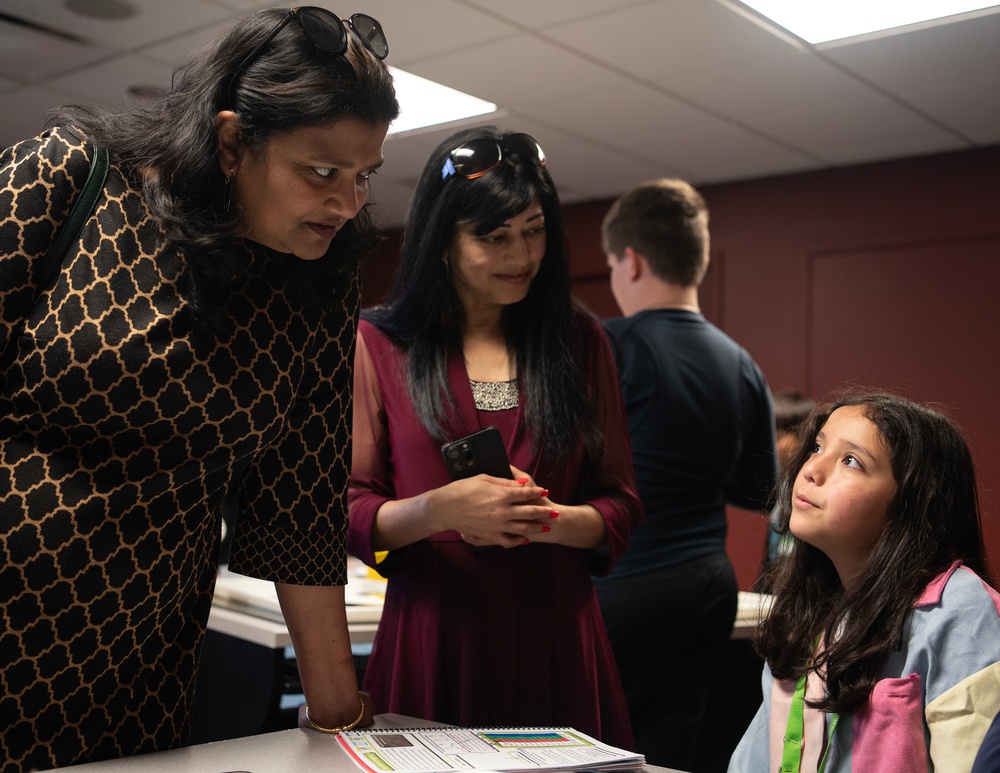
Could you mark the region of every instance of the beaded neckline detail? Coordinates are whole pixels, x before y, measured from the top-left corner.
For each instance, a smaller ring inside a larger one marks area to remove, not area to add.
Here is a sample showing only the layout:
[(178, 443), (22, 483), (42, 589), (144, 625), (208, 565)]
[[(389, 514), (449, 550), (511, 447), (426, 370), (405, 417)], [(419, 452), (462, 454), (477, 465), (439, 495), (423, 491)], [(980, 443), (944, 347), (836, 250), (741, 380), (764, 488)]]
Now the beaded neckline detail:
[(476, 408), (481, 411), (499, 411), (512, 409), (518, 407), (518, 388), (516, 380), (500, 382), (484, 382), (469, 380)]

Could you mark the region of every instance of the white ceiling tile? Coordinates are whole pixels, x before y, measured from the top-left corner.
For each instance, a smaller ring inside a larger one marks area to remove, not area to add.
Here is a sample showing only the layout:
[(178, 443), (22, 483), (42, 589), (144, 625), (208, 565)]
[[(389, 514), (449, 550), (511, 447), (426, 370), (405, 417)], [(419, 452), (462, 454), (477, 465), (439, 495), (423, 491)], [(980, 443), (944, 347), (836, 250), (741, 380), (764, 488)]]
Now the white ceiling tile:
[(910, 102), (928, 114), (946, 121), (948, 126), (977, 145), (986, 146), (1000, 143), (1000, 86), (992, 76), (984, 79), (968, 79), (966, 83), (968, 90), (974, 90), (979, 94), (995, 94), (997, 98), (970, 99), (968, 91), (949, 88), (909, 95)]
[(127, 94), (129, 87), (134, 85), (165, 89), (170, 88), (172, 72), (171, 68), (142, 56), (123, 56), (111, 61), (105, 62), (62, 77), (52, 79), (49, 84), (53, 89), (79, 94), (89, 100), (93, 100), (105, 105), (116, 106), (124, 103), (128, 98)]
[[(469, 0), (470, 4), (478, 6), (490, 13), (501, 17), (520, 27), (532, 29), (543, 29), (553, 24), (620, 11), (623, 6), (636, 3), (625, 3), (620, 0), (576, 0), (572, 3), (544, 2), (537, 0), (505, 0), (501, 3), (491, 0)], [(608, 31), (614, 33), (614, 25)], [(648, 3), (655, 0), (644, 0)]]
[(609, 70), (565, 50), (532, 36), (521, 34), (515, 37), (484, 45), (472, 50), (436, 57), (412, 68), (412, 72), (497, 104), (503, 108), (523, 110), (544, 110), (554, 100), (568, 96), (587, 94), (594, 104), (598, 102), (604, 93), (622, 82), (622, 78)]
[(963, 149), (964, 144), (957, 136), (887, 99), (870, 99), (856, 104), (850, 109), (841, 109), (823, 102), (812, 102), (807, 109), (796, 114), (777, 117), (772, 121), (762, 121), (759, 126), (769, 134), (800, 146), (820, 157), (830, 166), (840, 166), (877, 160)]
[(0, 124), (0, 147), (5, 147), (35, 136), (44, 130), (49, 119), (48, 112), (72, 100), (67, 94), (52, 91), (38, 87), (25, 87), (4, 95), (5, 103), (16, 103), (19, 109), (6, 114)]
[(1000, 142), (1000, 13), (890, 37), (831, 48), (823, 51), (823, 55), (896, 97), (906, 104), (946, 125), (975, 142), (985, 144)]
[(595, 17), (546, 29), (545, 36), (580, 53), (639, 79), (653, 82), (674, 81), (676, 74), (709, 67), (725, 67), (731, 63), (782, 55), (792, 48), (787, 42), (722, 5), (708, 0), (669, 0), (671, 1), (631, 5), (608, 16)]
[(90, 42), (99, 43), (120, 50), (133, 50), (176, 34), (184, 33), (227, 17), (229, 13), (220, 7), (200, 0), (130, 0), (129, 5), (136, 9), (136, 13), (124, 19), (102, 19), (90, 17), (68, 10), (61, 2), (30, 0), (4, 0), (4, 9), (6, 13)]
[(400, 0), (353, 0), (350, 13), (363, 12), (374, 17), (382, 24), (389, 46), (388, 63), (408, 70), (407, 64), (454, 51), (474, 50), (486, 43), (516, 34), (516, 28), (492, 15), (455, 0), (420, 0), (416, 2)]
[(677, 136), (662, 144), (664, 156), (697, 171), (688, 177), (692, 183), (699, 184), (772, 176), (806, 170), (817, 166), (815, 159), (808, 157), (795, 149), (783, 146), (748, 130), (720, 122), (700, 134)]
[(202, 47), (224, 34), (234, 24), (234, 19), (226, 19), (218, 22), (211, 23), (187, 33), (169, 37), (165, 42), (148, 45), (141, 50), (142, 56), (157, 61), (173, 69)]
[[(700, 171), (682, 152), (689, 153), (691, 146), (699, 142), (699, 138), (720, 137), (742, 137), (746, 132), (740, 127), (639, 84), (623, 84), (601, 98), (598, 106), (586, 98), (562, 99), (553, 102), (546, 114), (546, 120), (559, 125), (572, 132), (612, 146), (638, 160), (667, 164), (696, 174)], [(790, 156), (795, 165), (817, 160), (758, 138), (757, 143), (773, 144), (779, 156)], [(718, 153), (717, 142), (712, 142), (710, 156)], [(713, 163), (713, 175), (717, 171)]]
[(36, 81), (55, 74), (66, 72), (112, 55), (114, 51), (109, 48), (70, 39), (9, 22), (0, 20), (0, 73), (21, 83)]
[(822, 94), (822, 104), (838, 109), (849, 109), (854, 105), (881, 96), (878, 91), (811, 53), (789, 49), (779, 55), (735, 60), (731, 66), (720, 67), (715, 65), (681, 72), (668, 84), (671, 92), (718, 114), (724, 115), (737, 122), (755, 125), (762, 120), (792, 116), (814, 109), (817, 94)]
[(1000, 44), (1000, 13), (947, 25), (937, 26), (900, 35), (823, 49), (822, 55), (885, 89), (903, 94), (939, 90), (946, 87), (962, 91), (961, 83), (956, 83), (956, 77), (970, 77), (980, 81), (990, 78), (1000, 82), (1000, 71), (996, 66), (997, 49)]

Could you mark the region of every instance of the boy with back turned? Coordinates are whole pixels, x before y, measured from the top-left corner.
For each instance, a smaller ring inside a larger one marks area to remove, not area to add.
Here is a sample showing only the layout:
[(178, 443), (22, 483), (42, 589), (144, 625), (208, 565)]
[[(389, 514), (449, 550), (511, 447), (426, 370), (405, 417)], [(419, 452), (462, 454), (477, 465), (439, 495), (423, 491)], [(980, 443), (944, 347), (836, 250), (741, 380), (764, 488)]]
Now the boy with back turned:
[(727, 504), (765, 513), (776, 471), (774, 419), (767, 382), (747, 352), (702, 316), (697, 292), (709, 264), (708, 210), (702, 197), (684, 181), (665, 179), (642, 184), (617, 200), (604, 219), (601, 238), (611, 272), (611, 291), (625, 316), (607, 322), (616, 350), (639, 492), (645, 508), (645, 521), (633, 534), (629, 548), (609, 577), (596, 581), (601, 607), (622, 676), (637, 745), (650, 764), (690, 770), (714, 672), (734, 623), (738, 590), (734, 571), (725, 551)]

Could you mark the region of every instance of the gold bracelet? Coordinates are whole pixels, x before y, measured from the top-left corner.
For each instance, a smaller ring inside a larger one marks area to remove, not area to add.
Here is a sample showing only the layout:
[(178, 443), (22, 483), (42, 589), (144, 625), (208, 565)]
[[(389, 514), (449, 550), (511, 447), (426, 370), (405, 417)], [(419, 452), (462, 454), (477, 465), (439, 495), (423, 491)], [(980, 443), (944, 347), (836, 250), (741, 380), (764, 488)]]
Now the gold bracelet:
[(361, 711), (356, 719), (351, 723), (337, 727), (331, 728), (322, 727), (313, 721), (309, 714), (308, 704), (305, 707), (305, 715), (308, 725), (313, 729), (320, 732), (330, 734), (335, 734), (346, 731), (351, 730), (357, 726), (363, 718), (365, 710), (364, 698), (359, 691), (359, 696), (361, 699)]

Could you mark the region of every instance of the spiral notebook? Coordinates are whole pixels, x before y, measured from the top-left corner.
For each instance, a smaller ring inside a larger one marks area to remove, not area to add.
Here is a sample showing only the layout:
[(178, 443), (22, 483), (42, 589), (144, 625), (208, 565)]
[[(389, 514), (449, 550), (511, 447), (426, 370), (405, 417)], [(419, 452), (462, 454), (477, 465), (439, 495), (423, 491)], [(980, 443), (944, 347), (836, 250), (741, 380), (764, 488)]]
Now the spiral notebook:
[(369, 773), (444, 773), (480, 770), (507, 773), (522, 771), (628, 771), (641, 769), (645, 763), (644, 756), (605, 744), (571, 727), (467, 728), (442, 726), (426, 728), (384, 728), (356, 730), (340, 733), (337, 740), (356, 764)]

